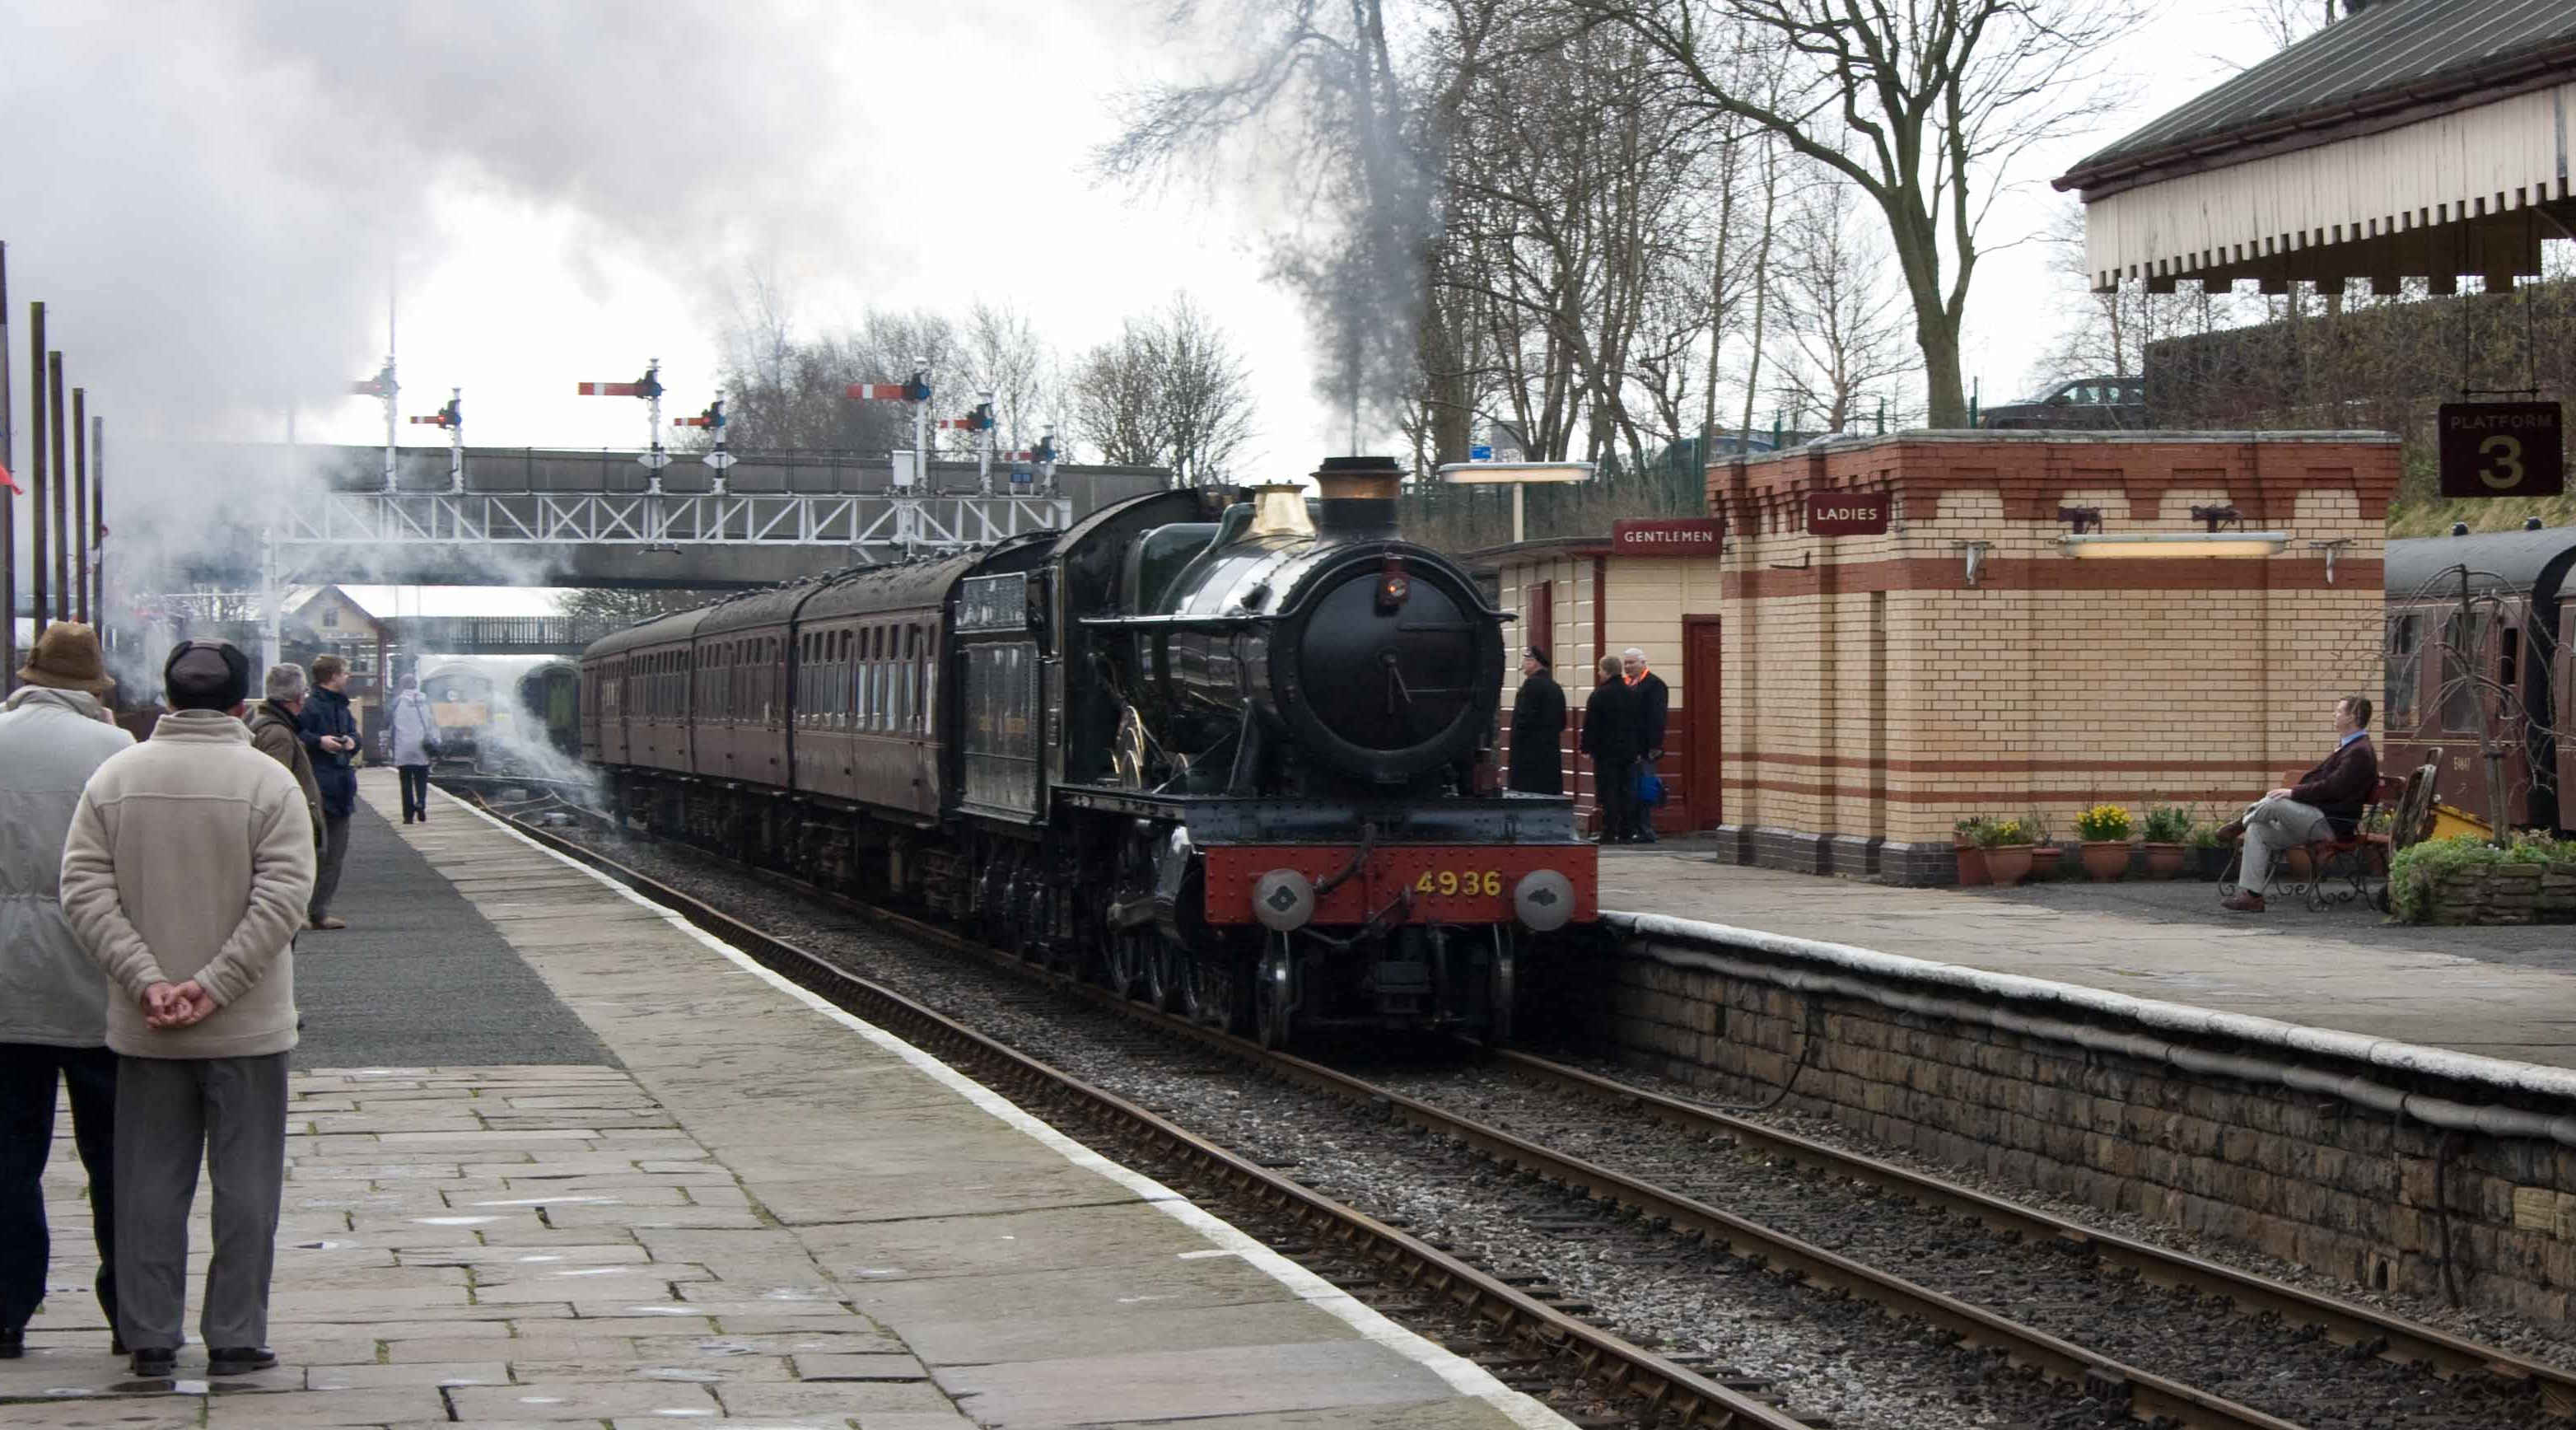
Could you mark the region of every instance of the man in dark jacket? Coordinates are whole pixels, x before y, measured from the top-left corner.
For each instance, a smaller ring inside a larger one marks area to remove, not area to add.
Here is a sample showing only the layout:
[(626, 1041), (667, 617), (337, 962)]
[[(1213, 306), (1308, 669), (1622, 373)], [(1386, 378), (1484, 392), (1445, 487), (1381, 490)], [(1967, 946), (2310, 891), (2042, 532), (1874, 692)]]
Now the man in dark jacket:
[(2244, 836), (2238, 892), (2222, 900), (2222, 907), (2236, 912), (2261, 913), (2266, 906), (2259, 891), (2267, 885), (2276, 852), (2322, 839), (2351, 834), (2379, 786), (2377, 756), (2365, 730), (2373, 709), (2368, 698), (2356, 695), (2339, 700), (2334, 710), (2338, 740), (2337, 748), (2293, 786), (2272, 790), (2224, 834), (2240, 828)]
[(1579, 747), (1593, 759), (1596, 798), (1601, 830), (1598, 842), (1608, 844), (1633, 842), (1634, 768), (1639, 751), (1636, 745), (1637, 725), (1634, 691), (1625, 683), (1619, 657), (1603, 655), (1598, 667), (1599, 680), (1588, 698)]
[(301, 738), (300, 717), (310, 687), (305, 669), (290, 663), (274, 666), (267, 672), (264, 684), (265, 699), (253, 709), (248, 724), (254, 748), (278, 761), (295, 774), (313, 824), (317, 856), (324, 845), (327, 829), (319, 787)]
[[(1669, 702), (1668, 685), (1650, 670), (1644, 650), (1631, 646), (1621, 656), (1622, 674), (1634, 697), (1638, 769), (1631, 775), (1631, 791), (1638, 776), (1657, 767), (1664, 751)], [(1629, 831), (1638, 842), (1658, 843), (1653, 826), (1653, 806), (1632, 798), (1632, 827)]]
[(312, 687), (299, 714), (300, 732), (320, 794), (324, 824), (321, 856), (309, 911), (309, 927), (319, 930), (342, 930), (347, 924), (329, 913), (347, 848), (349, 819), (354, 806), (356, 788), (353, 756), (358, 747), (358, 728), (345, 690), (347, 663), (335, 654), (318, 656), (311, 666)]
[(1551, 677), (1546, 653), (1536, 646), (1526, 649), (1522, 666), (1523, 680), (1514, 698), (1509, 777), (1510, 790), (1548, 795), (1563, 794), (1561, 738), (1568, 722), (1568, 706), (1563, 690)]

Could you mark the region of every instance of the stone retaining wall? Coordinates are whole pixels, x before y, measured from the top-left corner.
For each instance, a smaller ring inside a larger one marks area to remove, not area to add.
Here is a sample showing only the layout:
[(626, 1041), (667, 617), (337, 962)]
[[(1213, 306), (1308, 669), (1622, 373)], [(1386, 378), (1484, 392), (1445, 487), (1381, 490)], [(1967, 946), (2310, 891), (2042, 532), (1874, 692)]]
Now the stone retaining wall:
[[(1634, 938), (1619, 959), (1594, 1031), (1626, 1062), (1743, 1100), (1796, 1075), (1785, 1109), (1825, 1116), (1870, 1139), (2026, 1186), (2242, 1244), (2366, 1286), (2441, 1296), (2445, 1212), (2453, 1276), (2467, 1301), (2563, 1323), (2576, 1287), (2576, 1148), (2545, 1138), (2449, 1132), (2327, 1093), (2183, 1070), (2163, 1057), (2130, 1056), (1952, 1014), (1901, 1011), (1865, 997), (1795, 986), (1798, 970), (1731, 972), (1686, 965)], [(2415, 1089), (2460, 1106), (2457, 1077), (2432, 1077)], [(2138, 1024), (2141, 1047), (2174, 1037), (2172, 1028)], [(2350, 1073), (2320, 1065), (2319, 1081)], [(2515, 1097), (2527, 1111), (2547, 1101)]]

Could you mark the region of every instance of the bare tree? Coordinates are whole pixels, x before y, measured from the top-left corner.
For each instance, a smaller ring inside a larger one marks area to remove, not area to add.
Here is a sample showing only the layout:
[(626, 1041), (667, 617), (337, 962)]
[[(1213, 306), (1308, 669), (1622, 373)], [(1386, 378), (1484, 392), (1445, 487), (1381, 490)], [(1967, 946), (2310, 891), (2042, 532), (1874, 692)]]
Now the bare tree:
[(1820, 415), (1825, 431), (1845, 431), (1860, 418), (1859, 404), (1867, 392), (1888, 400), (1895, 380), (1919, 365), (1907, 344), (1901, 291), (1888, 282), (1888, 261), (1884, 243), (1857, 221), (1850, 186), (1828, 178), (1805, 187), (1793, 201), (1783, 236), (1783, 259), (1777, 266), (1783, 324), (1800, 360), (1787, 366), (1786, 383), (1803, 407)]
[(1128, 320), (1118, 337), (1091, 350), (1076, 366), (1071, 383), (1074, 434), (1097, 449), (1105, 463), (1167, 467), (1181, 485), (1217, 485), (1234, 478), (1233, 459), (1253, 432), (1249, 374), (1229, 340), (1197, 305), (1182, 294), (1161, 314)]
[(690, 589), (657, 589), (585, 588), (562, 592), (556, 599), (556, 613), (580, 621), (596, 621), (618, 628), (701, 605), (724, 594), (718, 591)]
[[(1031, 447), (1059, 418), (1062, 399), (1054, 354), (1026, 315), (1011, 307), (978, 301), (970, 308), (962, 327), (962, 367), (966, 387), (994, 392), (998, 439), (1004, 450)], [(961, 392), (958, 410), (962, 411), (976, 400), (971, 393)]]
[[(1812, 162), (1841, 173), (1874, 203), (1884, 217), (1911, 303), (1934, 426), (1964, 426), (1967, 400), (1959, 349), (1983, 219), (2020, 154), (2103, 110), (2091, 66), (2099, 47), (2130, 28), (2130, 0), (1921, 0), (1899, 7), (1856, 0), (1566, 0), (1594, 20), (1630, 28), (1655, 52), (1667, 77), (1705, 111), (1757, 124)], [(1741, 57), (1748, 49), (1783, 55), (1790, 67), (1774, 99), (1749, 86)]]
[(2239, 0), (2231, 9), (2236, 16), (2254, 25), (2275, 53), (2316, 33), (2335, 21), (2339, 10), (2348, 9), (2349, 0), (2340, 6), (2335, 0)]

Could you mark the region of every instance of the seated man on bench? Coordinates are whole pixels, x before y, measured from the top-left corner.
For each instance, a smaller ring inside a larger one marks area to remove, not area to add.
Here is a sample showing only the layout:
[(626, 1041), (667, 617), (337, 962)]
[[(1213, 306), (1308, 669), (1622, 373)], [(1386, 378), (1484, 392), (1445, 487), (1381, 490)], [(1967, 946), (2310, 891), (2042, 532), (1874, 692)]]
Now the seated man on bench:
[(2220, 830), (2222, 836), (2243, 834), (2242, 865), (2236, 893), (2222, 900), (2223, 909), (2258, 914), (2266, 908), (2260, 892), (2269, 882), (2273, 860), (2281, 850), (2351, 835), (2378, 786), (2378, 762), (2366, 729), (2373, 708), (2366, 696), (2346, 696), (2334, 707), (2338, 747), (2295, 785), (2270, 791), (2236, 822)]

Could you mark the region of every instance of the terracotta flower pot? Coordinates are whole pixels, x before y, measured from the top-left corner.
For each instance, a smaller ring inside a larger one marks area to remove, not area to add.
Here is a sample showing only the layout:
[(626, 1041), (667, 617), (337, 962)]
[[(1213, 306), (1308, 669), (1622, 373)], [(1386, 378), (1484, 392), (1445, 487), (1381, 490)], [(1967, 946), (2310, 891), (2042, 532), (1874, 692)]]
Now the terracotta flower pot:
[(2030, 877), (2032, 881), (2046, 881), (2056, 877), (2064, 851), (2062, 847), (2051, 844), (2036, 844), (2032, 849)]
[(2191, 850), (2193, 860), (2191, 871), (2194, 878), (2203, 881), (2218, 881), (2224, 877), (2229, 866), (2234, 860), (2236, 851), (2228, 844), (2194, 846)]
[(2294, 846), (2279, 852), (2282, 876), (2292, 881), (2307, 881), (2311, 876), (2311, 863), (2307, 850), (2302, 846)]
[(1964, 886), (1986, 886), (1991, 880), (1986, 851), (1976, 845), (1963, 843), (1955, 847), (1959, 885)]
[(2143, 843), (2146, 878), (2156, 880), (2174, 880), (2183, 870), (2186, 853), (2184, 845), (2176, 843)]
[(1992, 883), (2000, 887), (2010, 887), (2018, 884), (2031, 873), (2033, 865), (2033, 845), (1997, 845), (1984, 851), (1986, 862)]
[(2081, 846), (2081, 859), (2088, 877), (2096, 882), (2112, 882), (2123, 878), (2128, 871), (2130, 846), (2126, 840), (2113, 841), (2085, 841)]

